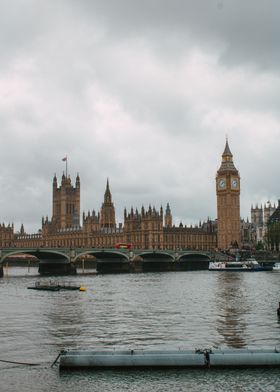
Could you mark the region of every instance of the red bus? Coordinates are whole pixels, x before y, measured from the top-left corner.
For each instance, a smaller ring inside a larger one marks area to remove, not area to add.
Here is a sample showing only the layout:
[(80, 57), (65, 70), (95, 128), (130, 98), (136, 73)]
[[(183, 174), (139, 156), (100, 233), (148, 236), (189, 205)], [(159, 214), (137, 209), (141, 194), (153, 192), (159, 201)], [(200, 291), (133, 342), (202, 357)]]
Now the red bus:
[(132, 249), (132, 247), (133, 247), (131, 243), (119, 243), (115, 245), (115, 248), (118, 249)]

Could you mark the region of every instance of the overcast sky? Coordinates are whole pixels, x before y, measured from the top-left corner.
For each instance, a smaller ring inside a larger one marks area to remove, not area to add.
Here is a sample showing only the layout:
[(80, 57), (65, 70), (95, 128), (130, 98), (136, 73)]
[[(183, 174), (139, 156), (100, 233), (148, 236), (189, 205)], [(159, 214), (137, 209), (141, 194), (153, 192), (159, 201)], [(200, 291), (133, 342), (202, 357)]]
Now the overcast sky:
[(35, 232), (40, 228), (42, 216), (52, 216), (52, 180), (55, 172), (60, 182), (65, 165), (61, 158), (68, 156), (68, 173), (74, 181), (78, 171), (81, 181), (81, 212), (100, 209), (108, 176), (118, 222), (123, 221), (123, 209), (154, 205), (157, 209), (169, 202), (175, 222), (190, 225), (208, 218), (216, 219), (215, 175), (220, 164), (227, 134), (235, 165), (241, 175), (241, 214), (243, 218), (250, 217), (251, 204), (260, 204), (270, 200), (274, 203), (280, 198), (279, 164), (280, 136), (280, 0), (272, 0), (14, 0), (0, 1), (0, 222), (14, 223), (16, 232), (24, 222), (26, 231)]

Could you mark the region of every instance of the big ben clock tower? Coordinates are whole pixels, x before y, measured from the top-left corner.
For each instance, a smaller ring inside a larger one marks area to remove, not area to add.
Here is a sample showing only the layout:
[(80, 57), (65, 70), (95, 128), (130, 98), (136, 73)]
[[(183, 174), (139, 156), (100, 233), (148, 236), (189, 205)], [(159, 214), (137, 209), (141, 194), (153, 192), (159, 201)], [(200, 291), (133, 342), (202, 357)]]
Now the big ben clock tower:
[(218, 248), (224, 250), (234, 246), (240, 246), (240, 241), (241, 237), (240, 232), (240, 178), (238, 170), (235, 167), (233, 161), (231, 152), (228, 144), (228, 140), (226, 140), (225, 150), (222, 155), (222, 162), (216, 176), (217, 211), (218, 235)]

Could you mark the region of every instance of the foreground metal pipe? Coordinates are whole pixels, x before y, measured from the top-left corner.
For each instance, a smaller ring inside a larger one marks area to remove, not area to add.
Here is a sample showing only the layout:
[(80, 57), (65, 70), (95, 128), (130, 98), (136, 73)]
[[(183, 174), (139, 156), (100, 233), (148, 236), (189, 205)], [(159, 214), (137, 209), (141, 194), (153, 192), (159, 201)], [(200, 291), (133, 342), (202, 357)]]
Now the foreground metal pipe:
[(280, 352), (275, 348), (270, 349), (228, 349), (224, 350), (218, 349), (190, 350), (115, 350), (78, 350), (62, 351), (60, 355), (60, 369), (95, 368), (134, 368), (138, 367), (145, 368), (174, 368), (178, 367), (195, 368), (223, 368), (246, 367), (280, 367)]

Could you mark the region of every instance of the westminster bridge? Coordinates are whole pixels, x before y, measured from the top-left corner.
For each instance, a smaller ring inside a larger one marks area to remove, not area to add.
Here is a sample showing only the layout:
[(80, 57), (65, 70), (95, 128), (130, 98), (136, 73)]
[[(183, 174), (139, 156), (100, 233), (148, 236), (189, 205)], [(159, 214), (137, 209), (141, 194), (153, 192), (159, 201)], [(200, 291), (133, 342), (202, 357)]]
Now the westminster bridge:
[(84, 262), (89, 256), (94, 257), (96, 264), (96, 269), (98, 273), (144, 272), (153, 271), (170, 271), (197, 270), (208, 269), (209, 263), (214, 254), (208, 251), (190, 250), (170, 250), (128, 249), (102, 248), (21, 248), (17, 247), (15, 248), (4, 248), (0, 249), (0, 276), (3, 275), (3, 266), (6, 260), (11, 260), (16, 255), (26, 255), (35, 256), (39, 261), (39, 273), (42, 275), (67, 275), (76, 273), (76, 267), (78, 260)]

